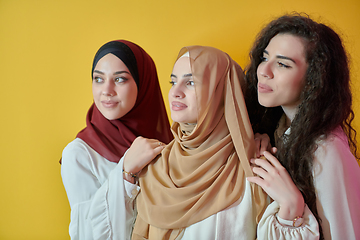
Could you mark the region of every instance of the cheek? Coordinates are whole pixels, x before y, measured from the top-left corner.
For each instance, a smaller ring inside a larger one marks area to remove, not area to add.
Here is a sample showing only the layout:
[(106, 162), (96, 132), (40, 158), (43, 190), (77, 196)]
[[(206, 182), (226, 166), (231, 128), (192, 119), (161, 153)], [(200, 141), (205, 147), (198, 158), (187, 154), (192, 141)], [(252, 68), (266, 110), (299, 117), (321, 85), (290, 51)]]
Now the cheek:
[(291, 89), (293, 90), (294, 94), (299, 95), (300, 95), (303, 90), (305, 82), (304, 79), (304, 77), (299, 78), (299, 76), (297, 79), (293, 81), (291, 85)]
[(171, 87), (168, 93), (168, 101), (170, 102), (171, 101), (172, 91), (173, 87), (172, 89)]
[(133, 91), (130, 96), (131, 100), (132, 100), (131, 103), (132, 107), (130, 108), (134, 107), (135, 103), (136, 105), (137, 97), (137, 91)]
[(118, 92), (117, 91), (118, 96), (122, 97), (124, 100), (125, 101), (129, 103), (133, 107), (135, 104), (137, 99), (138, 91), (136, 85), (130, 84), (132, 85), (128, 85), (128, 87), (124, 88), (120, 88)]
[(99, 87), (93, 84), (92, 87), (92, 92), (94, 100), (99, 94), (99, 90), (100, 91)]
[(259, 78), (261, 70), (261, 64), (259, 64), (256, 71), (257, 77), (258, 78)]
[(199, 113), (201, 112), (201, 106), (205, 106), (205, 104), (200, 102), (200, 104), (198, 104), (199, 102), (197, 101), (201, 101), (201, 99), (197, 99), (195, 92), (196, 91), (192, 91), (191, 94), (191, 98), (189, 98), (188, 104), (192, 105), (191, 106), (191, 112), (193, 116), (197, 118)]

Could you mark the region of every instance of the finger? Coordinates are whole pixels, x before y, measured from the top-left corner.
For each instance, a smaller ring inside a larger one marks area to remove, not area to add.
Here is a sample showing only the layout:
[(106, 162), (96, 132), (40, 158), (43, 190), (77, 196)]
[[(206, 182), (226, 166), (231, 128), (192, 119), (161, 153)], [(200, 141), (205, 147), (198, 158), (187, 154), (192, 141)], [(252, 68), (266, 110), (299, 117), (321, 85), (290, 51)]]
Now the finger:
[(276, 157), (275, 157), (270, 153), (266, 151), (265, 150), (264, 155), (271, 164), (276, 168), (278, 168), (283, 167), (281, 163), (280, 163)]
[(254, 183), (260, 186), (261, 188), (263, 184), (263, 182), (264, 180), (259, 177), (253, 176), (255, 177), (248, 177), (246, 178), (249, 182)]
[(267, 159), (259, 158), (255, 159), (251, 159), (250, 161), (253, 165), (254, 163), (256, 167), (260, 167), (266, 170), (267, 171), (269, 171), (273, 169), (274, 167)]
[(249, 182), (254, 183), (258, 185), (271, 197), (268, 190), (268, 186), (266, 185), (268, 185), (266, 181), (258, 177), (248, 177), (246, 178)]
[(160, 141), (156, 140), (152, 142), (152, 146), (154, 149), (158, 147), (162, 147), (166, 145)]
[(165, 144), (158, 146), (155, 148), (154, 149), (154, 155), (156, 156), (161, 153), (161, 151), (165, 148)]
[(270, 144), (270, 138), (267, 136), (269, 135), (263, 134), (261, 140), (260, 147), (261, 145), (260, 154), (263, 155), (263, 152), (267, 150), (269, 148)]
[(277, 150), (277, 148), (275, 147), (273, 147), (271, 148), (271, 152), (274, 156), (276, 154)]
[(263, 155), (264, 151), (266, 151), (268, 147), (268, 142), (263, 140), (262, 139), (260, 151), (260, 155)]
[(260, 157), (260, 139), (258, 138), (253, 139), (255, 140), (255, 145), (256, 153), (256, 157)]
[(267, 179), (268, 173), (264, 168), (258, 167), (252, 167), (252, 170), (254, 174), (263, 179)]

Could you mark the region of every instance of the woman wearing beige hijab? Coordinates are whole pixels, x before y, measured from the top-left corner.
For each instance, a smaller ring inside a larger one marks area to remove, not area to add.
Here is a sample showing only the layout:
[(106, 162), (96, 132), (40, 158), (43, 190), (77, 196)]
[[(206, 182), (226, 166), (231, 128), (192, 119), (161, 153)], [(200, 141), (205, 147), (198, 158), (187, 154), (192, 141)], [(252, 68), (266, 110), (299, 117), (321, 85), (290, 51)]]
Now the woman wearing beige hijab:
[(243, 72), (240, 66), (225, 53), (215, 48), (198, 46), (184, 47), (180, 52), (171, 75), (171, 80), (172, 87), (169, 93), (169, 100), (173, 122), (172, 131), (175, 138), (162, 152), (159, 156), (140, 172), (139, 183), (141, 190), (137, 198), (138, 216), (134, 227), (132, 239), (255, 239), (257, 221), (266, 205), (266, 196), (260, 188), (246, 181), (246, 177), (252, 175), (249, 159), (255, 155), (255, 146), (254, 137), (248, 117), (242, 93), (241, 84), (244, 80)]

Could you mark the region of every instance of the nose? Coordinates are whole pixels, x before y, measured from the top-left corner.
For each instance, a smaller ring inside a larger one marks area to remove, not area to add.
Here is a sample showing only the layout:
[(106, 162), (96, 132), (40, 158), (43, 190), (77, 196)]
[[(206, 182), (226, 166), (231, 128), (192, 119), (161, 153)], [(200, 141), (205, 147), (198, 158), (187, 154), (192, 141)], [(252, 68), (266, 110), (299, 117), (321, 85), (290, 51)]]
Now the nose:
[(103, 85), (102, 94), (105, 96), (115, 96), (116, 94), (115, 87), (115, 83), (112, 81), (106, 81)]
[(258, 72), (258, 76), (259, 75), (266, 78), (272, 79), (274, 77), (273, 72), (271, 66), (272, 65), (268, 62), (263, 62), (259, 64), (257, 72)]
[(171, 95), (172, 97), (177, 98), (184, 98), (185, 96), (183, 89), (183, 87), (179, 84), (177, 84), (171, 87), (173, 88), (170, 89)]

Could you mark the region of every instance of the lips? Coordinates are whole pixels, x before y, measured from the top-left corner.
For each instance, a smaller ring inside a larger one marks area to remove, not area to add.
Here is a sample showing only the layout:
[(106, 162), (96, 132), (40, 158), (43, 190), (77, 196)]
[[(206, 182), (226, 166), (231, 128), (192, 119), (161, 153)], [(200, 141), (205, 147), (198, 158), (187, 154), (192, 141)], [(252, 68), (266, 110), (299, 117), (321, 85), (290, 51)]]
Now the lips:
[(258, 83), (258, 92), (263, 93), (268, 93), (273, 91), (271, 87), (265, 84), (263, 84), (259, 82)]
[(180, 102), (174, 101), (171, 103), (172, 109), (172, 110), (177, 111), (183, 110), (183, 109), (187, 108), (187, 105)]
[(101, 101), (102, 105), (106, 108), (112, 108), (116, 106), (117, 106), (118, 102), (114, 101)]

